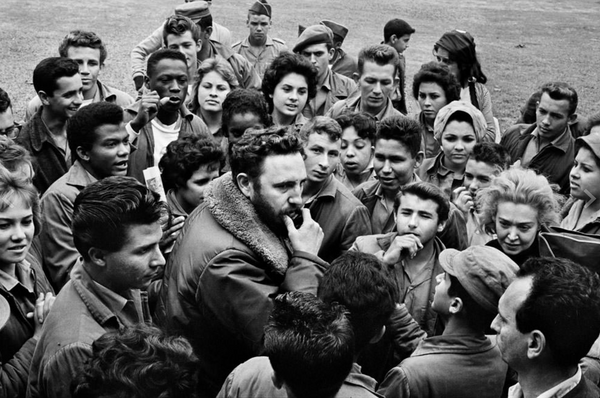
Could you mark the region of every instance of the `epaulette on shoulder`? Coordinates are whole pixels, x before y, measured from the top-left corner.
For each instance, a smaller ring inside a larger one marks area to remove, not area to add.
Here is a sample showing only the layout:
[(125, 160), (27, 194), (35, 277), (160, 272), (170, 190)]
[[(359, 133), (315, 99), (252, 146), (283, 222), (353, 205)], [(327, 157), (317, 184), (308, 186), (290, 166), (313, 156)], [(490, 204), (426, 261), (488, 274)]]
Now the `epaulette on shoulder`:
[(232, 49), (236, 47), (241, 45), (242, 41), (238, 41), (236, 42), (231, 45)]

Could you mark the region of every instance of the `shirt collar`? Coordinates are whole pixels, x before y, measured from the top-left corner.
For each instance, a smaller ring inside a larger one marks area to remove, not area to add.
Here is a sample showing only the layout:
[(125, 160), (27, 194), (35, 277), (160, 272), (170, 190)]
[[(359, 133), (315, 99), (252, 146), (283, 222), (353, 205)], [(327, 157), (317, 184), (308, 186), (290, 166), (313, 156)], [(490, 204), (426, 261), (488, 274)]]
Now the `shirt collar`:
[[(572, 140), (572, 134), (571, 136), (570, 126), (567, 126), (564, 131), (549, 144), (566, 153), (569, 149), (570, 144)], [(534, 139), (538, 140), (537, 142), (539, 147), (539, 132), (537, 126), (531, 134), (535, 137)]]
[[(561, 398), (565, 396), (577, 386), (581, 382), (582, 374), (581, 369), (578, 364), (578, 369), (574, 376), (570, 377), (557, 385), (537, 396), (537, 398)], [(524, 396), (520, 383), (518, 383), (510, 388), (508, 394), (508, 398), (520, 398)]]
[(16, 264), (15, 269), (15, 274), (16, 278), (13, 278), (12, 276), (0, 269), (0, 284), (8, 291), (10, 291), (16, 287), (16, 286), (21, 285), (29, 291), (33, 293), (33, 282), (32, 271), (30, 265), (27, 261), (23, 261)]
[(90, 173), (84, 167), (79, 160), (76, 160), (69, 171), (69, 175), (67, 178), (67, 184), (73, 186), (77, 186), (84, 187), (93, 183), (98, 180)]

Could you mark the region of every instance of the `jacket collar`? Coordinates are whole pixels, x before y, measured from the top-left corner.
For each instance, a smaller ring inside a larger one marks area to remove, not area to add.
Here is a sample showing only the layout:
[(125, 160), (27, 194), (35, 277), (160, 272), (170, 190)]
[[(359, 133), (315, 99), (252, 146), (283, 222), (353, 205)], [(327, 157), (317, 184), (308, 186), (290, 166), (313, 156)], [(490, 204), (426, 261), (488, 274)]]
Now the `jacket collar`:
[(219, 224), (236, 238), (246, 245), (264, 261), (269, 270), (281, 275), (286, 272), (289, 260), (289, 253), (284, 242), (265, 224), (260, 219), (252, 203), (241, 192), (232, 179), (232, 173), (228, 172), (211, 183), (208, 188), (205, 200), (212, 215)]
[(97, 181), (97, 179), (88, 172), (83, 166), (79, 160), (76, 160), (68, 172), (66, 184), (77, 187), (85, 187)]
[(472, 354), (484, 352), (491, 350), (496, 346), (496, 343), (491, 341), (487, 336), (483, 335), (479, 336), (467, 335), (453, 335), (449, 336), (441, 335), (427, 338), (419, 343), (419, 344), (411, 356), (422, 356), (432, 354), (452, 353), (463, 354)]
[(34, 150), (38, 152), (42, 150), (44, 144), (53, 145), (54, 147), (54, 143), (48, 133), (48, 129), (42, 119), (41, 114), (42, 116), (43, 105), (41, 105), (37, 112), (30, 121), (31, 125), (30, 134), (31, 144)]

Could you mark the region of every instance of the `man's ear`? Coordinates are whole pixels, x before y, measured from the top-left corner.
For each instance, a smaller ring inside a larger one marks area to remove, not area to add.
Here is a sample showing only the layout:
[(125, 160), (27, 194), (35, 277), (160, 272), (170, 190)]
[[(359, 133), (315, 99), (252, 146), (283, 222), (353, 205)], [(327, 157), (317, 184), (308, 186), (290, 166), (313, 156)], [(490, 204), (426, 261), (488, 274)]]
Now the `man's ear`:
[(415, 158), (415, 162), (414, 169), (416, 169), (420, 167), (424, 159), (424, 153), (421, 151), (419, 151)]
[(442, 222), (438, 223), (437, 232), (440, 233), (443, 231), (446, 225), (447, 221)]
[(83, 148), (80, 146), (79, 145), (76, 149), (77, 156), (82, 160), (87, 162), (90, 158), (88, 151)]
[(374, 344), (378, 342), (384, 335), (386, 330), (386, 326), (384, 325), (383, 325), (379, 332), (369, 341), (369, 344)]
[(206, 39), (208, 40), (212, 34), (213, 30), (212, 26), (208, 26), (210, 27), (207, 27), (204, 31)]
[(393, 44), (398, 40), (398, 38), (396, 34), (394, 34), (390, 37), (389, 41), (392, 45)]
[(254, 188), (253, 184), (249, 176), (245, 173), (239, 173), (236, 177), (236, 181), (239, 188), (243, 195), (247, 197), (247, 198), (251, 198), (253, 196)]
[(202, 47), (202, 39), (198, 39), (196, 43), (198, 51), (200, 51), (200, 50)]
[(577, 114), (575, 113), (568, 117), (568, 122), (569, 126), (574, 124), (577, 120)]
[(99, 267), (106, 267), (106, 253), (104, 250), (93, 247), (91, 247), (88, 251), (88, 255), (90, 259), (91, 262), (95, 265)]
[(541, 356), (545, 348), (546, 344), (545, 337), (541, 331), (537, 330), (533, 330), (533, 331), (529, 333), (527, 351), (527, 355), (529, 359), (537, 358)]
[(335, 54), (335, 48), (332, 48), (328, 50), (328, 59), (330, 62), (333, 58)]
[(49, 96), (45, 91), (41, 90), (37, 93), (43, 105), (47, 106), (49, 103), (48, 98)]
[(461, 297), (454, 297), (451, 303), (449, 308), (449, 312), (452, 314), (456, 314), (463, 310), (464, 306), (464, 302), (463, 304)]

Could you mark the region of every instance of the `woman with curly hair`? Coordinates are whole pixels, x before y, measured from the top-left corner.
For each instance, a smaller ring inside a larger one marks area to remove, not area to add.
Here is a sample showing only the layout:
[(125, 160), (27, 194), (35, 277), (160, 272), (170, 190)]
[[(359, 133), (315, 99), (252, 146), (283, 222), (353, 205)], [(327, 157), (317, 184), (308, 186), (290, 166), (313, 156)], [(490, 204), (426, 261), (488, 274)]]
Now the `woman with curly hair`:
[(547, 179), (531, 170), (518, 168), (513, 168), (503, 172), (497, 177), (493, 179), (490, 186), (479, 191), (476, 200), (481, 211), (480, 218), (480, 225), (487, 233), (495, 233), (497, 238), (486, 244), (503, 252), (520, 266), (530, 257), (539, 257), (538, 234), (543, 226), (557, 225), (558, 219), (558, 201)]
[(482, 69), (476, 53), (476, 46), (475, 41), (471, 34), (465, 31), (455, 29), (445, 33), (435, 44), (433, 50), (433, 55), (438, 62), (446, 64), (451, 72), (459, 82), (461, 87), (460, 98), (462, 101), (469, 102), (483, 113), (487, 124), (487, 128), (486, 141), (494, 142), (496, 134), (501, 133), (496, 128), (495, 122), (492, 111), (492, 103), (490, 94), (485, 85), (487, 78)]
[(163, 185), (167, 191), (167, 202), (174, 217), (182, 216), (187, 217), (204, 199), (204, 193), (209, 183), (214, 179), (218, 177), (224, 160), (224, 152), (217, 143), (213, 140), (196, 136), (187, 136), (172, 142), (168, 145), (165, 155), (160, 160), (159, 167), (162, 172)]
[(210, 58), (202, 62), (198, 69), (198, 74), (192, 89), (190, 111), (200, 117), (205, 123), (215, 138), (220, 142), (223, 137), (221, 132), (222, 108), (223, 103), (228, 93), (239, 86), (233, 70), (224, 58)]
[(416, 118), (423, 127), (423, 143), (425, 154), (425, 158), (435, 157), (441, 150), (439, 141), (434, 138), (434, 122), (439, 110), (448, 104), (460, 98), (460, 86), (457, 80), (446, 65), (435, 62), (430, 62), (423, 64), (413, 79), (413, 96), (418, 101), (421, 111), (417, 114)]
[(315, 97), (317, 72), (313, 65), (302, 56), (286, 52), (279, 55), (271, 64), (265, 73), (262, 84), (262, 90), (272, 115), (274, 124), (280, 126), (286, 126), (293, 125), (298, 131), (308, 120), (301, 114), (307, 101)]

